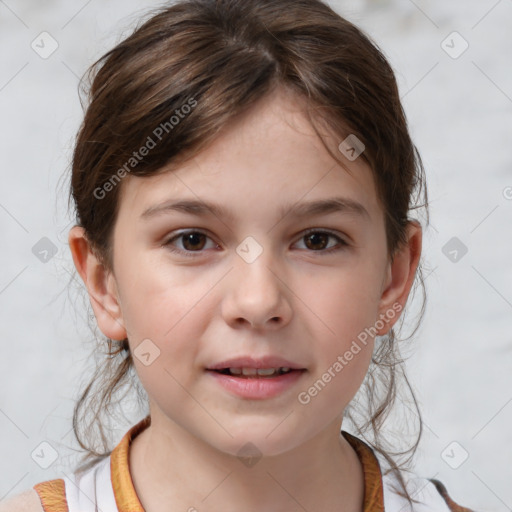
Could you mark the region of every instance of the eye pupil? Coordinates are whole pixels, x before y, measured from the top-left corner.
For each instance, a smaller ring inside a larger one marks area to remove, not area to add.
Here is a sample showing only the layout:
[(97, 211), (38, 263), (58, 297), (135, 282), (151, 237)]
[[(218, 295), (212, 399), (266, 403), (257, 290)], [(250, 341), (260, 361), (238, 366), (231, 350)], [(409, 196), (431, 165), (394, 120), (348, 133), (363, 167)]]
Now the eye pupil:
[[(183, 235), (184, 243), (184, 247), (188, 250), (194, 249), (198, 249), (198, 247), (190, 247), (188, 242), (192, 242), (192, 246), (197, 245), (193, 242), (197, 243), (197, 239), (198, 237), (202, 237), (204, 243), (204, 239), (205, 235), (201, 233), (190, 233)], [(201, 247), (200, 246), (199, 249), (203, 247), (200, 243)]]
[[(329, 235), (328, 235), (324, 233), (312, 233), (314, 234), (306, 235), (307, 244), (308, 248), (316, 249), (320, 249), (324, 248), (328, 239)], [(313, 246), (320, 242), (321, 247), (311, 247), (309, 243), (308, 242), (312, 240), (313, 242)]]

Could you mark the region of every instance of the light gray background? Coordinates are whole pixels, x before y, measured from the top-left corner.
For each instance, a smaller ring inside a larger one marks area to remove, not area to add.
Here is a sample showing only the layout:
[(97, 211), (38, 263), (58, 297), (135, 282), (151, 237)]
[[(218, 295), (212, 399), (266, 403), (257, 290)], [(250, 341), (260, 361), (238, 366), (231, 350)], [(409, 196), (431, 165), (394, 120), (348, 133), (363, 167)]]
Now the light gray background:
[[(422, 327), (411, 345), (413, 354), (407, 366), (422, 406), (426, 428), (415, 465), (417, 474), (441, 479), (457, 502), (477, 510), (498, 511), (511, 510), (512, 410), (512, 149), (512, 0), (418, 0), (360, 1), (330, 1), (334, 8), (368, 32), (386, 54), (395, 70), (413, 137), (422, 154), (427, 172), (432, 225), (424, 234), (428, 303)], [(0, 136), (0, 236), (1, 387), (0, 396), (0, 498), (16, 494), (40, 481), (63, 476), (74, 457), (70, 415), (79, 385), (87, 380), (91, 364), (83, 300), (67, 289), (73, 264), (66, 241), (71, 219), (67, 214), (67, 179), (62, 178), (69, 164), (73, 140), (82, 115), (77, 93), (78, 78), (91, 63), (130, 31), (140, 12), (159, 3), (115, 0), (66, 1), (0, 0)], [(46, 440), (60, 456), (47, 470), (39, 467), (30, 455)], [(30, 46), (46, 30), (60, 45), (48, 59), (41, 58)], [(31, 250), (45, 236), (55, 244), (58, 252), (44, 264)], [(442, 253), (444, 245), (455, 236), (469, 251), (455, 263)], [(470, 46), (459, 58), (452, 58), (443, 48), (456, 53), (464, 42), (449, 34), (456, 30)], [(138, 417), (134, 416), (118, 427), (118, 439)], [(470, 457), (456, 469), (452, 469), (465, 453)]]

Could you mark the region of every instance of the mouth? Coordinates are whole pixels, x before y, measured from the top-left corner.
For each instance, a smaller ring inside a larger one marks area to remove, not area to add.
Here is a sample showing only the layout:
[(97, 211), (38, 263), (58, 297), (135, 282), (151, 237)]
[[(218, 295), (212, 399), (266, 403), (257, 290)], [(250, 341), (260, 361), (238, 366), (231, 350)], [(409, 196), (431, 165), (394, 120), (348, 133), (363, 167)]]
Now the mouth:
[(245, 400), (264, 400), (272, 398), (290, 391), (297, 386), (303, 375), (307, 370), (304, 365), (281, 356), (269, 354), (261, 357), (250, 355), (242, 355), (211, 364), (206, 369), (206, 373), (212, 376), (214, 382), (232, 395)]
[(269, 379), (296, 372), (303, 372), (307, 370), (303, 369), (295, 369), (288, 367), (266, 368), (238, 367), (228, 367), (230, 368), (214, 369), (207, 369), (207, 371), (215, 372), (224, 375), (226, 375), (244, 379)]
[(283, 357), (271, 355), (266, 355), (262, 357), (258, 357), (251, 355), (244, 355), (217, 362), (210, 365), (205, 369), (219, 372), (223, 374), (244, 377), (271, 377), (294, 371), (307, 369), (302, 364), (297, 363)]
[(206, 373), (212, 377), (214, 382), (221, 387), (231, 395), (243, 400), (267, 400), (288, 392), (298, 386), (303, 374), (308, 371), (304, 368), (278, 367), (261, 367), (257, 368), (251, 367), (241, 367), (231, 366), (212, 369), (206, 369)]

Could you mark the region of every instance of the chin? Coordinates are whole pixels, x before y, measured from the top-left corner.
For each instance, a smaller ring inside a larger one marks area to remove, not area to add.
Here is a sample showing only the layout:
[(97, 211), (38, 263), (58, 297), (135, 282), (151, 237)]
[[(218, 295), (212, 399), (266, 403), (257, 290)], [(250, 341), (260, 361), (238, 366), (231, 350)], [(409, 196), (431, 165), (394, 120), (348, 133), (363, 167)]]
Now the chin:
[(233, 437), (229, 439), (228, 443), (221, 442), (212, 444), (216, 449), (228, 455), (239, 458), (244, 462), (244, 459), (250, 459), (248, 464), (264, 457), (269, 457), (278, 456), (296, 448), (300, 444), (300, 440), (292, 438), (285, 429), (268, 437), (268, 433), (277, 425), (273, 423), (272, 427), (263, 430), (259, 430), (252, 428), (243, 429), (238, 433), (231, 431), (230, 432)]

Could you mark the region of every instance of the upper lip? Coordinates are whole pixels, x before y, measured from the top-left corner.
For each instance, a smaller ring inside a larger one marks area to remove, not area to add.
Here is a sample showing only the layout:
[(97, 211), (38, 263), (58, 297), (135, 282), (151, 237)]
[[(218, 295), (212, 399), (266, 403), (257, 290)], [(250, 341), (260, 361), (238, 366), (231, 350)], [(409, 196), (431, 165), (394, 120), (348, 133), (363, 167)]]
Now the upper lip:
[(274, 368), (287, 367), (293, 369), (306, 369), (299, 364), (298, 364), (277, 356), (267, 356), (259, 358), (248, 356), (243, 356), (229, 359), (211, 365), (206, 369), (213, 370), (219, 370), (229, 368), (254, 368), (258, 369), (265, 368)]

